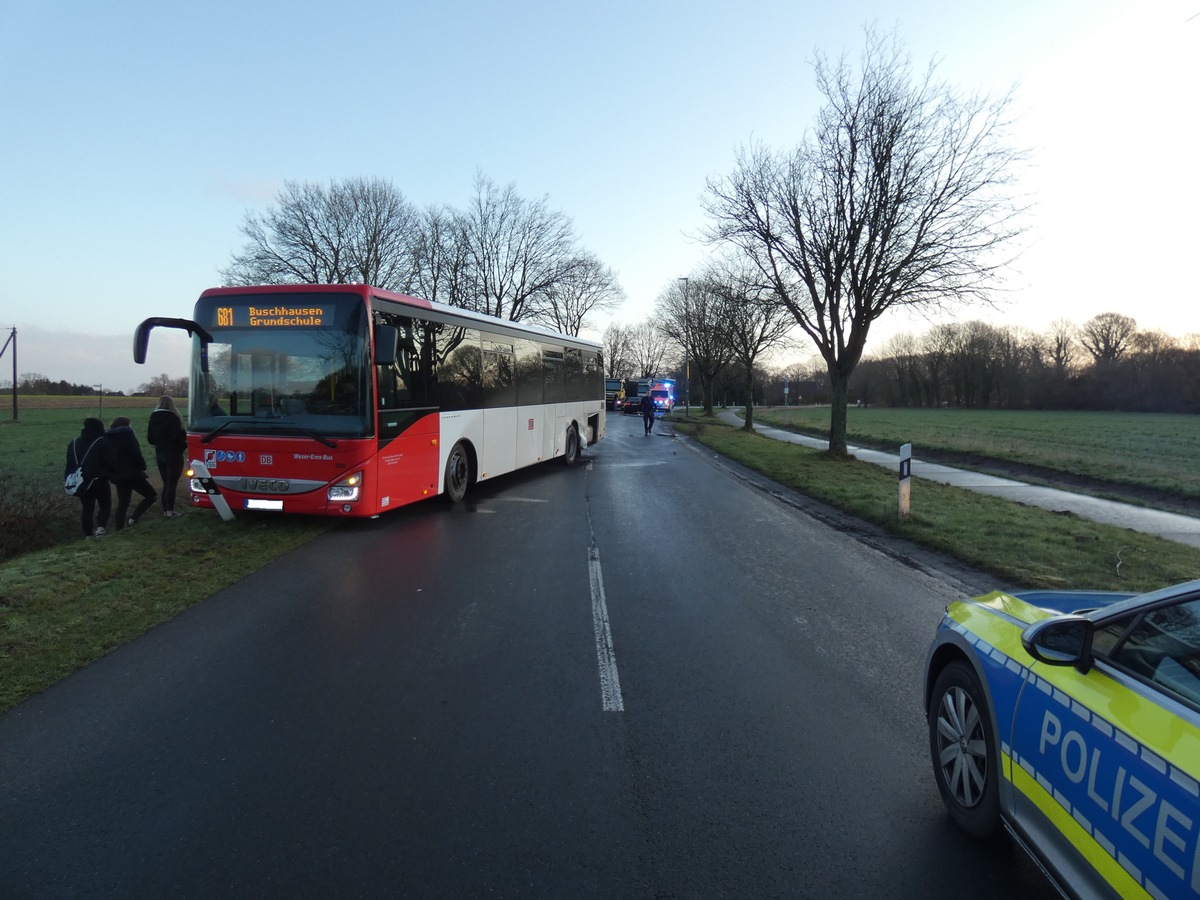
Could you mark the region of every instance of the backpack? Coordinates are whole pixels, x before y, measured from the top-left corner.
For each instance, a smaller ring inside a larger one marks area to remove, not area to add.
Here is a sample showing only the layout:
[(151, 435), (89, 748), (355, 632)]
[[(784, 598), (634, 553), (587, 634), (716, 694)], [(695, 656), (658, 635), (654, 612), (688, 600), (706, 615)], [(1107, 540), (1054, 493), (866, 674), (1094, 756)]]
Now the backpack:
[(79, 492), (85, 488), (84, 481), (83, 464), (95, 443), (88, 447), (82, 460), (78, 459), (77, 448), (77, 439), (71, 443), (71, 452), (76, 462), (76, 468), (68, 472), (64, 479), (64, 493), (69, 496), (78, 496)]

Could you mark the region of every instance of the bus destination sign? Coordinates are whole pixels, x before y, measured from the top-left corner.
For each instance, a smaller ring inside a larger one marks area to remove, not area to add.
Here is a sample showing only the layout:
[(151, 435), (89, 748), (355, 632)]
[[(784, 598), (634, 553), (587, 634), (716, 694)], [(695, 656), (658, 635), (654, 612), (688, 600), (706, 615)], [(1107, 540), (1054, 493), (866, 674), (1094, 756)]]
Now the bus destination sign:
[(275, 304), (276, 305), (215, 306), (215, 326), (220, 327), (317, 327), (333, 325), (332, 311), (325, 306), (306, 306)]

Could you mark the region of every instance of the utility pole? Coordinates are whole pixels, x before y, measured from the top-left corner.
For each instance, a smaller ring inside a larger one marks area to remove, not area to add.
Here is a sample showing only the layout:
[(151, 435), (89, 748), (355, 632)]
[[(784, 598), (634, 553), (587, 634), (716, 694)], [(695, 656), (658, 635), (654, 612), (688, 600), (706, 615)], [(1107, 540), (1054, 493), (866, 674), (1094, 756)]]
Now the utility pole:
[(3, 348), (0, 348), (0, 357), (1, 359), (11, 343), (12, 346), (12, 415), (13, 421), (17, 421), (18, 415), (17, 372), (18, 371), (17, 356), (17, 329), (13, 327), (8, 338), (5, 343)]

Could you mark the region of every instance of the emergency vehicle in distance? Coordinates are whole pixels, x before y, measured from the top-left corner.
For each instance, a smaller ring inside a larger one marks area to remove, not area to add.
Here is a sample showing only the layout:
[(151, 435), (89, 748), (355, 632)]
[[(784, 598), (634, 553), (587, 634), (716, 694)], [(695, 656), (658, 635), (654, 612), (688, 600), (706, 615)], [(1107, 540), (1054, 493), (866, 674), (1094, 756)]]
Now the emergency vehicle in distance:
[(626, 395), (624, 383), (622, 379), (606, 379), (605, 384), (606, 405), (607, 409), (614, 411), (621, 411), (624, 405)]
[(937, 786), (954, 822), (974, 837), (988, 837), (1002, 824), (1040, 864), (1067, 897), (1176, 898), (1200, 896), (1200, 580), (1141, 595), (1094, 591), (997, 592), (950, 604), (929, 651), (924, 684), (930, 751)]
[(648, 378), (637, 380), (628, 380), (624, 383), (625, 393), (623, 409), (626, 413), (641, 413), (643, 404), (647, 398), (654, 403), (656, 413), (670, 412), (675, 405), (674, 384), (671, 380)]

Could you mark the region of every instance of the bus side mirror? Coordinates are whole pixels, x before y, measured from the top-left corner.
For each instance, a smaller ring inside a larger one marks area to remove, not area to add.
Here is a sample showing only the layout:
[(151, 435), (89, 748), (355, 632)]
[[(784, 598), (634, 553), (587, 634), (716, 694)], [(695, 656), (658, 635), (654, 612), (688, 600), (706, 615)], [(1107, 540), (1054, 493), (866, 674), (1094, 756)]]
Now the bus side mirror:
[(375, 348), (375, 363), (384, 367), (391, 366), (395, 363), (397, 356), (399, 335), (398, 330), (395, 326), (385, 325), (377, 325), (374, 332)]
[[(145, 320), (138, 325), (135, 331), (133, 355), (135, 363), (144, 365), (147, 352), (150, 331), (159, 326), (164, 327), (178, 328), (187, 331), (189, 335), (199, 335), (205, 346), (213, 341), (212, 336), (204, 328), (194, 321), (186, 319), (159, 317), (153, 317)], [(203, 353), (201, 358), (203, 371), (207, 372), (207, 353)]]

